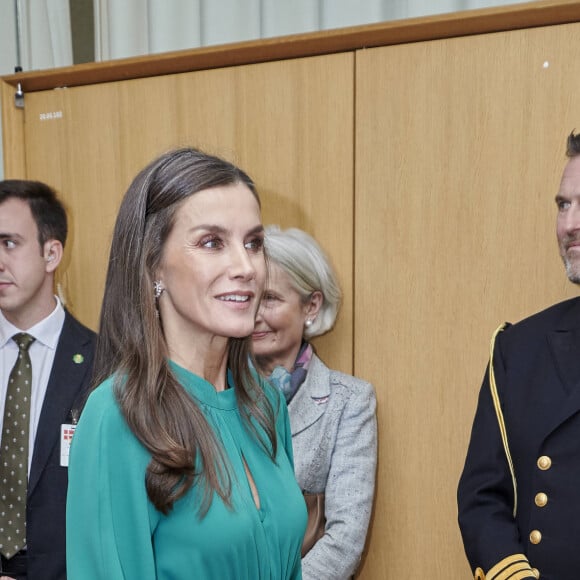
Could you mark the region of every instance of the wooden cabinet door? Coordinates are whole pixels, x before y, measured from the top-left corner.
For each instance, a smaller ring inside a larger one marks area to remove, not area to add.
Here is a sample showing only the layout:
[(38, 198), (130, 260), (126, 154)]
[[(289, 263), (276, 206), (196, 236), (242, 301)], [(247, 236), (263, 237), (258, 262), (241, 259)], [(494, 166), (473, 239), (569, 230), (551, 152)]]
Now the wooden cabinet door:
[(380, 455), (377, 499), (370, 545), (360, 577), (368, 580), (425, 578), (447, 580), (471, 577), (457, 526), (456, 485), (462, 468), (491, 335), (501, 321), (514, 321), (578, 292), (567, 282), (555, 240), (555, 199), (565, 158), (565, 139), (572, 129), (580, 127), (580, 106), (577, 93), (580, 63), (569, 47), (578, 43), (580, 23), (387, 47), (356, 52), (355, 297), (355, 372), (376, 384), (379, 402)]
[(290, 60), (36, 92), (25, 96), (26, 177), (45, 181), (60, 190), (70, 210), (71, 230), (67, 263), (59, 280), (61, 291), (72, 311), (93, 328), (97, 327), (112, 228), (120, 200), (133, 176), (155, 156), (170, 148), (189, 145), (226, 157), (241, 166), (255, 179), (262, 198), (264, 223), (301, 227), (316, 237), (329, 253), (339, 273), (345, 299), (335, 332), (317, 341), (320, 354), (331, 366), (352, 372), (353, 254), (353, 122), (354, 112), (353, 53), (324, 56)]

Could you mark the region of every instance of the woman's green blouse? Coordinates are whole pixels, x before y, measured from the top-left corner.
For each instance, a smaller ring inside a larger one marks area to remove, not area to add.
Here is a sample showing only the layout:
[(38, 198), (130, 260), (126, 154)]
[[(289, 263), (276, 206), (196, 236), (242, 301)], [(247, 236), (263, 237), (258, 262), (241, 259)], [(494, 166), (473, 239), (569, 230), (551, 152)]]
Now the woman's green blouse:
[[(275, 464), (261, 445), (244, 425), (238, 408), (234, 385), (219, 393), (205, 380), (172, 363), (171, 368), (182, 385), (197, 401), (208, 422), (221, 441), (229, 462), (232, 482), (232, 508), (228, 508), (216, 493), (206, 515), (202, 518), (198, 512), (203, 491), (194, 485), (166, 516), (154, 508), (146, 493), (145, 473), (151, 457), (126, 424), (114, 395), (112, 379), (108, 379), (91, 394), (84, 409), (71, 445), (67, 510), (67, 567), (69, 580), (280, 580), (301, 578), (300, 550), (306, 523), (306, 511), (301, 492), (294, 477), (289, 420), (285, 403), (277, 392), (264, 385), (277, 416), (278, 451)], [(260, 508), (256, 507), (244, 467), (245, 460), (259, 494)]]

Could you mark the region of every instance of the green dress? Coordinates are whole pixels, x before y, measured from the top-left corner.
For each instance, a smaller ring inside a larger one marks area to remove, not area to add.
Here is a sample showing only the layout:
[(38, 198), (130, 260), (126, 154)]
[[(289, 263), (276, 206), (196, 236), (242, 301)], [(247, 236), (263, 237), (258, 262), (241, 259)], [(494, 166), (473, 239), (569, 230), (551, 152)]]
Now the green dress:
[[(151, 456), (129, 429), (120, 411), (112, 389), (112, 379), (108, 379), (91, 394), (81, 417), (71, 446), (67, 508), (67, 558), (68, 580), (270, 580), (301, 579), (300, 549), (306, 524), (306, 508), (294, 476), (289, 421), (286, 406), (279, 393), (273, 390), (266, 390), (277, 414), (278, 453), (274, 464), (263, 448), (243, 425), (233, 387), (221, 392), (216, 392), (212, 385), (171, 362), (171, 367), (182, 385), (197, 401), (209, 423), (221, 439), (231, 466), (232, 479), (231, 510), (215, 493), (209, 511), (201, 520), (198, 511), (202, 491), (195, 486), (165, 515), (155, 509), (145, 491), (145, 472)], [(260, 500), (260, 510), (256, 507), (244, 468), (244, 459), (254, 480)]]

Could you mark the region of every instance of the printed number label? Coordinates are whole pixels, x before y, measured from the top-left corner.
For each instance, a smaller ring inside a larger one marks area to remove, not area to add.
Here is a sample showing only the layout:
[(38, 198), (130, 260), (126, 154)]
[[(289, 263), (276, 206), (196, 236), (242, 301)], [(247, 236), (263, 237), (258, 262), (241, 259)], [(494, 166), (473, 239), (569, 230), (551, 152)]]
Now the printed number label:
[(62, 111), (56, 111), (52, 112), (40, 113), (39, 117), (41, 121), (43, 121), (55, 119), (59, 119), (63, 117), (63, 115)]

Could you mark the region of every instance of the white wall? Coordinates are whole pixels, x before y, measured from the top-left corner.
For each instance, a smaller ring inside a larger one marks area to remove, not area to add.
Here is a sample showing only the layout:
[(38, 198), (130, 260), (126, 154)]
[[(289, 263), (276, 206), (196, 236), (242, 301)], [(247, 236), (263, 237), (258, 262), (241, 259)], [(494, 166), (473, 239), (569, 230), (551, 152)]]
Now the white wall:
[(494, 6), (523, 3), (523, 0), (386, 0), (123, 0), (95, 0), (96, 60), (106, 60), (211, 45), (329, 29)]

